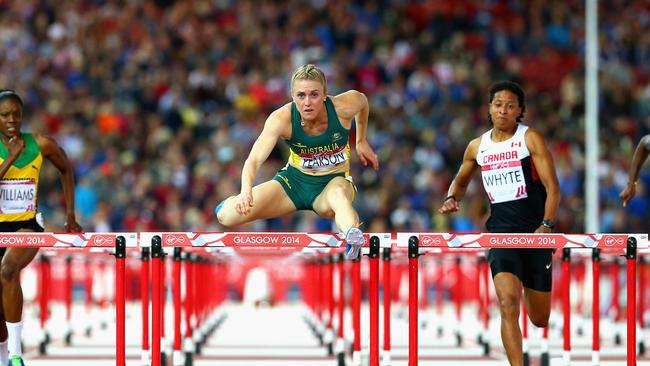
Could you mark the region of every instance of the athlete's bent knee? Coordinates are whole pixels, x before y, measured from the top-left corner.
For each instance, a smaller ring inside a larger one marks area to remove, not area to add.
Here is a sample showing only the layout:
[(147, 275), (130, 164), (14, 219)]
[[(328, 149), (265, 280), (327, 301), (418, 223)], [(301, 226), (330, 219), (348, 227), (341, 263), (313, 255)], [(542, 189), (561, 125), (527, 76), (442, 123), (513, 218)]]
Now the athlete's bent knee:
[(223, 208), (216, 213), (217, 221), (223, 226), (227, 226), (225, 227), (229, 226), (227, 225), (228, 223), (223, 212)]
[(238, 223), (237, 222), (231, 218), (227, 217), (230, 215), (226, 215), (223, 211), (225, 210), (220, 210), (220, 211), (217, 215), (217, 219), (220, 224), (225, 227), (230, 227), (234, 226)]
[(531, 319), (531, 321), (535, 326), (540, 328), (544, 328), (548, 326), (548, 318), (545, 318), (541, 319)]
[(515, 297), (507, 297), (499, 301), (499, 305), (500, 311), (502, 318), (514, 319), (518, 319), (519, 315), (519, 304)]
[(227, 209), (224, 207), (226, 202), (226, 201), (230, 199), (231, 198), (224, 200), (215, 208), (215, 212), (217, 220), (222, 226), (226, 227), (230, 227), (236, 225), (236, 221), (232, 219), (232, 215), (228, 215)]
[(339, 202), (351, 201), (351, 198), (349, 192), (349, 188), (342, 184), (337, 184), (330, 189), (329, 196), (330, 198)]
[(542, 328), (546, 327), (548, 326), (549, 318), (550, 314), (546, 314), (538, 315), (530, 313), (529, 316), (530, 321), (537, 327)]
[(8, 283), (17, 278), (20, 274), (20, 270), (19, 266), (15, 263), (8, 261), (3, 261), (0, 270), (0, 280), (3, 284)]

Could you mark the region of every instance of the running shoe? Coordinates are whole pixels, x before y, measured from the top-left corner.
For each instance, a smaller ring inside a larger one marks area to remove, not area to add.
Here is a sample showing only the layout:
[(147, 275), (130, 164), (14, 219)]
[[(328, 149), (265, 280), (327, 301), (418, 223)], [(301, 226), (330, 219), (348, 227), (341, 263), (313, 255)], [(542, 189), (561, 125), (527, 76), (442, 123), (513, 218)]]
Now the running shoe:
[(215, 216), (218, 215), (219, 212), (223, 206), (225, 202), (225, 200), (221, 201), (215, 208), (214, 213), (215, 211)]
[(25, 365), (21, 357), (22, 356), (12, 356), (9, 360), (9, 365), (7, 366), (25, 366)]
[(361, 251), (361, 247), (365, 244), (365, 238), (362, 230), (357, 227), (351, 227), (346, 234), (346, 259), (351, 260), (357, 259)]

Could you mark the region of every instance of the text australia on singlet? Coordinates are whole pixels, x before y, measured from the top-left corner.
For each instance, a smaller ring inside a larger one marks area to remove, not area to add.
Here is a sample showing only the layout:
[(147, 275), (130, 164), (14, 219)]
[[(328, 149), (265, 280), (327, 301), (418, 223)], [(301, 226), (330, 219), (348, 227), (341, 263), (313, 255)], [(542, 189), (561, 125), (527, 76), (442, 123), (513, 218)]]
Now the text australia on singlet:
[(489, 136), (483, 136), (477, 157), (477, 161), (481, 168), (482, 181), (486, 192), (491, 203), (498, 203), (518, 200), (523, 199), (528, 197), (522, 164), (522, 160), (530, 155), (524, 141), (522, 132), (518, 131), (512, 139), (503, 142), (497, 143), (490, 141)]

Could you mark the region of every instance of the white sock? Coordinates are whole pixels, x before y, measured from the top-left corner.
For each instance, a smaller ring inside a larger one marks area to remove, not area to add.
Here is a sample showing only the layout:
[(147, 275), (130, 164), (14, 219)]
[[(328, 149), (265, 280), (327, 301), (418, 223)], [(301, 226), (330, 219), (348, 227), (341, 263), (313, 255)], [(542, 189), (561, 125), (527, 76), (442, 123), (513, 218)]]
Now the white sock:
[(22, 356), (21, 342), (22, 330), (22, 321), (16, 323), (6, 322), (8, 333), (8, 345), (9, 357), (14, 356)]
[(0, 364), (4, 365), (8, 365), (9, 361), (8, 352), (8, 340), (4, 340), (6, 341), (0, 342)]

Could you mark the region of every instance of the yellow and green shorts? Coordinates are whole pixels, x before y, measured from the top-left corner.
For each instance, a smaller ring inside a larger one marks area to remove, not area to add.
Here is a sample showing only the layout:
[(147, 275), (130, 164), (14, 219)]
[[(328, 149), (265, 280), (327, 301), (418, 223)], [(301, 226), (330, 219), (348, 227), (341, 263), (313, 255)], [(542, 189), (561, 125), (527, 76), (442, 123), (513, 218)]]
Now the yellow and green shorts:
[(351, 185), (353, 189), (353, 200), (357, 190), (350, 175), (346, 177), (344, 173), (333, 174), (318, 176), (310, 176), (289, 165), (277, 172), (273, 179), (279, 182), (287, 194), (298, 210), (313, 210), (313, 203), (318, 195), (322, 192), (327, 184), (335, 177), (344, 177)]

